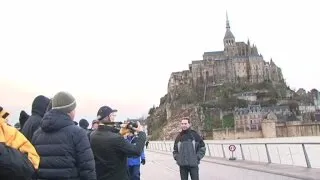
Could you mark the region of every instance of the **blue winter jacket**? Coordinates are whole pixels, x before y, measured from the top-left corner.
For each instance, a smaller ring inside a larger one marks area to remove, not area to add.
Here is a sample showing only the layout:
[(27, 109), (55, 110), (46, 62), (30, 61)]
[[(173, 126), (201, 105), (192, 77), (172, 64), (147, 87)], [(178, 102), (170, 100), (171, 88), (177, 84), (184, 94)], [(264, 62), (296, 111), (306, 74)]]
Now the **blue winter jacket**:
[[(128, 166), (132, 166), (139, 165), (141, 164), (141, 160), (146, 158), (145, 157), (144, 151), (142, 151), (141, 156), (133, 157), (128, 158)], [(128, 136), (127, 139), (131, 144), (135, 144), (136, 142), (136, 137), (134, 136)]]

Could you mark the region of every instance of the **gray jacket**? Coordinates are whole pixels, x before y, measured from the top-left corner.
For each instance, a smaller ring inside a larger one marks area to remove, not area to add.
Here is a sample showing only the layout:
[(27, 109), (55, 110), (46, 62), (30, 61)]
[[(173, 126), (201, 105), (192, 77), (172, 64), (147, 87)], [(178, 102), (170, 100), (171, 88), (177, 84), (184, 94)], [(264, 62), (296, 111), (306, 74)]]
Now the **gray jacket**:
[(201, 159), (205, 156), (206, 149), (205, 145), (202, 139), (197, 133), (198, 132), (189, 129), (180, 133), (177, 137), (175, 141), (174, 146), (173, 156), (179, 166), (184, 166), (195, 167), (199, 164)]

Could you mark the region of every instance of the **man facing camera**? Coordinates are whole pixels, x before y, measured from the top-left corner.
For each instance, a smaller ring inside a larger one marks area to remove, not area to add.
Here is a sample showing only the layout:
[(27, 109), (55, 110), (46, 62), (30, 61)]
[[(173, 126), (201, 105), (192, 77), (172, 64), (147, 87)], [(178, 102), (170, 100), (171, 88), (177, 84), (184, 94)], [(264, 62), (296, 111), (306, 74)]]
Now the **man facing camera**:
[(136, 141), (136, 145), (129, 143), (124, 137), (120, 135), (119, 130), (114, 127), (114, 122), (117, 110), (115, 110), (107, 106), (102, 106), (99, 110), (97, 114), (99, 122), (98, 129), (91, 133), (91, 147), (95, 158), (97, 178), (99, 180), (129, 180), (129, 174), (127, 166), (127, 157), (133, 157), (140, 156), (143, 151), (146, 138), (146, 134), (142, 130), (142, 126), (138, 122), (138, 127), (133, 129), (137, 134)]

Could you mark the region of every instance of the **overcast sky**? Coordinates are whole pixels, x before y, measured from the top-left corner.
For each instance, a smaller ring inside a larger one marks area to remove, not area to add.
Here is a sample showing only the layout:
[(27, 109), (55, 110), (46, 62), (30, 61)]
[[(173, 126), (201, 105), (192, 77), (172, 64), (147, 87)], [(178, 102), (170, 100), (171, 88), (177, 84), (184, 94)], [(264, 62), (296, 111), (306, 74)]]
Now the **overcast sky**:
[(115, 1), (67, 1), (63, 0), (47, 1), (0, 1), (0, 59), (1, 63), (0, 80), (1, 93), (0, 104), (8, 109), (12, 115), (10, 121), (16, 122), (19, 112), (23, 109), (30, 113), (31, 103), (35, 96), (41, 94), (51, 97), (58, 91), (68, 91), (74, 95), (78, 102), (77, 119), (84, 117), (91, 121), (96, 115), (98, 108), (103, 105), (108, 105), (119, 110), (118, 115), (118, 120), (122, 120), (128, 117), (137, 118), (146, 113), (153, 104), (158, 105), (160, 98), (167, 92), (167, 85), (171, 72), (188, 69), (188, 65), (193, 60), (198, 60), (202, 59), (203, 52), (223, 50), (223, 39), (225, 31), (226, 11), (228, 11), (231, 29), (237, 41), (249, 41), (256, 44), (259, 51), (268, 62), (272, 56), (275, 63), (282, 68), (284, 76), (290, 87), (298, 89), (300, 86), (308, 90), (312, 88), (320, 88), (320, 82), (317, 78), (319, 70), (319, 22), (320, 12), (317, 7), (317, 1), (272, 0), (260, 1), (232, 0), (216, 1), (164, 0), (158, 1), (142, 0), (128, 1), (121, 0)]

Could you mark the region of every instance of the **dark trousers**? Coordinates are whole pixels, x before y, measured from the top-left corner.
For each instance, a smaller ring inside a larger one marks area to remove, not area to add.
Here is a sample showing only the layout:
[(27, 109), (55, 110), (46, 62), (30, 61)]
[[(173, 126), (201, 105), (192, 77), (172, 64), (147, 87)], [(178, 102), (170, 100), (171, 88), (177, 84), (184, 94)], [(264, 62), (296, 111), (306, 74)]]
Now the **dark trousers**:
[(191, 180), (199, 180), (199, 169), (198, 165), (197, 167), (181, 166), (180, 167), (180, 174), (181, 180), (188, 180), (188, 176), (190, 172)]
[(133, 166), (129, 166), (129, 170), (130, 180), (140, 180), (140, 165), (137, 165)]

